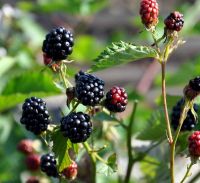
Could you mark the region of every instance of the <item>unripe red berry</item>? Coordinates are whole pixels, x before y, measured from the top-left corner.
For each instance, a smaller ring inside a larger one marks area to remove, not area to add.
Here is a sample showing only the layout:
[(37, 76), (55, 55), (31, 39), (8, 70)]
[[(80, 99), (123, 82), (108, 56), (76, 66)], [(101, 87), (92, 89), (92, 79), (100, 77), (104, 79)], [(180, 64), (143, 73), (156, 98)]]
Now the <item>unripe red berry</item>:
[(26, 183), (39, 183), (40, 182), (38, 178), (33, 176), (31, 177), (29, 177), (26, 181)]
[(69, 167), (65, 168), (62, 172), (62, 174), (66, 179), (73, 180), (76, 178), (78, 171), (78, 167), (76, 163), (77, 162), (72, 162), (74, 163), (71, 163)]
[(147, 28), (151, 28), (151, 27), (156, 25), (158, 23), (158, 19), (159, 9), (158, 4), (156, 0), (142, 0), (140, 4), (140, 13), (142, 21), (142, 22)]
[(126, 92), (124, 88), (118, 87), (116, 86), (112, 88), (111, 89), (106, 95), (105, 104), (105, 106), (109, 111), (114, 112), (123, 112), (126, 108), (126, 106), (128, 102), (128, 97)]
[(33, 146), (33, 142), (31, 140), (25, 139), (23, 140), (21, 140), (17, 146), (17, 149), (21, 152), (25, 154), (29, 154), (33, 153), (34, 149)]
[(165, 21), (164, 22), (167, 30), (176, 31), (177, 31), (177, 32), (181, 30), (184, 24), (184, 19), (183, 14), (179, 13), (181, 12), (176, 11), (172, 13), (165, 19)]
[(39, 169), (40, 165), (40, 156), (36, 154), (31, 154), (27, 156), (26, 159), (26, 164), (28, 169), (32, 171), (37, 171)]
[(200, 156), (200, 131), (195, 131), (194, 133), (190, 135), (188, 139), (189, 143), (188, 149), (189, 147), (189, 153), (191, 157), (195, 157), (195, 158)]

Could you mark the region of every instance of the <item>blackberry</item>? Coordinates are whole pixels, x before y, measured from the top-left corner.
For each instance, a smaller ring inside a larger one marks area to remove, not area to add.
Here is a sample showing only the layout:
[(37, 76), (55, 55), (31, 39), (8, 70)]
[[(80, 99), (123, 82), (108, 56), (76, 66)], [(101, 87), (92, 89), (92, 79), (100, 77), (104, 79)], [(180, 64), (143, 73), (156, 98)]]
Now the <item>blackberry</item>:
[(120, 87), (114, 86), (116, 87), (111, 88), (111, 90), (106, 94), (105, 105), (105, 106), (109, 111), (114, 112), (123, 112), (126, 108), (127, 102), (128, 104), (127, 93), (126, 94), (125, 89)]
[[(174, 130), (176, 130), (179, 124), (179, 121), (182, 110), (184, 103), (184, 99), (181, 99), (181, 100), (177, 102), (176, 106), (174, 106), (172, 112), (171, 116), (171, 120), (172, 128), (173, 126)], [(194, 117), (190, 109), (187, 114), (187, 116), (183, 123), (181, 130), (182, 131), (191, 131), (196, 125), (198, 121)], [(198, 105), (196, 104), (194, 104), (193, 107), (196, 113), (198, 110)]]
[(71, 166), (69, 166), (62, 171), (62, 174), (66, 179), (73, 180), (76, 178), (78, 172), (77, 168), (78, 170), (78, 167), (76, 163), (76, 162), (73, 161), (70, 165)]
[(167, 30), (178, 31), (180, 31), (182, 28), (184, 24), (184, 18), (182, 14), (176, 11), (172, 13), (165, 19), (165, 21), (164, 22)]
[(147, 28), (151, 28), (151, 26), (155, 26), (158, 22), (158, 17), (159, 11), (158, 4), (156, 0), (142, 0), (140, 4), (140, 13), (142, 21), (142, 22)]
[(61, 130), (64, 136), (69, 138), (70, 139), (72, 143), (78, 143), (86, 141), (89, 137), (92, 131), (92, 124), (90, 121), (90, 116), (81, 112), (75, 113), (77, 112), (73, 112), (71, 113), (65, 117), (64, 116), (61, 120)]
[(104, 81), (90, 74), (85, 73), (81, 71), (75, 76), (76, 87), (75, 85), (75, 94), (78, 99), (83, 105), (88, 106), (94, 106), (100, 103), (101, 100), (104, 96)]
[(50, 154), (46, 154), (41, 157), (41, 161), (40, 165), (41, 171), (42, 171), (48, 175), (48, 176), (57, 177), (58, 177), (58, 173), (56, 165), (57, 163), (55, 158), (53, 154), (49, 153)]
[(20, 120), (21, 124), (25, 125), (25, 128), (29, 131), (33, 132), (36, 136), (37, 135), (46, 130), (47, 130), (48, 125), (50, 122), (49, 115), (48, 111), (46, 107), (46, 104), (42, 99), (34, 97), (32, 97), (26, 99), (22, 107), (23, 110), (21, 119)]
[(35, 154), (31, 154), (27, 156), (26, 159), (26, 164), (28, 169), (32, 171), (37, 171), (39, 169), (40, 165), (40, 159), (39, 155)]
[(21, 152), (28, 155), (28, 154), (32, 154), (34, 150), (33, 145), (33, 141), (32, 140), (24, 139), (25, 140), (21, 140), (17, 146), (17, 149)]
[(72, 52), (72, 48), (74, 44), (73, 35), (69, 30), (67, 30), (63, 27), (59, 27), (54, 29), (53, 29), (47, 34), (45, 39), (43, 43), (42, 51), (48, 55), (48, 57), (52, 58), (53, 61), (60, 61), (66, 59), (68, 55), (70, 55)]
[(195, 131), (194, 133), (190, 135), (188, 139), (189, 143), (188, 147), (190, 156), (195, 157), (193, 158), (198, 157), (196, 158), (200, 157), (200, 142), (199, 144), (200, 140), (200, 131)]
[(189, 85), (194, 91), (199, 92), (200, 92), (200, 76), (199, 76), (195, 77), (195, 78), (190, 80), (189, 83)]

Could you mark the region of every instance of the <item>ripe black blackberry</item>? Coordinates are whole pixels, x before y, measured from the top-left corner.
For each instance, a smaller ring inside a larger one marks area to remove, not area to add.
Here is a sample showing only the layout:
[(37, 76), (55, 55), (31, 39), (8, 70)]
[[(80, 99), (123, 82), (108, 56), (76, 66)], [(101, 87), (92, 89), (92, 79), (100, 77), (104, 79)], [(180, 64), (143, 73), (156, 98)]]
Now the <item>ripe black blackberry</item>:
[(184, 18), (182, 14), (176, 11), (172, 13), (164, 20), (166, 21), (164, 21), (166, 28), (167, 29), (173, 31), (180, 31), (182, 28), (184, 24)]
[(57, 177), (58, 177), (58, 173), (56, 165), (57, 163), (55, 158), (53, 154), (49, 153), (47, 154), (46, 154), (42, 156), (40, 161), (41, 161), (40, 165), (41, 171), (42, 171), (48, 175), (48, 176)]
[(105, 106), (109, 111), (114, 112), (123, 112), (126, 108), (127, 102), (128, 104), (128, 99), (127, 99), (128, 97), (126, 92), (124, 88), (118, 87), (117, 86), (112, 88), (111, 89), (106, 95), (105, 104)]
[(72, 112), (72, 113), (61, 119), (61, 130), (64, 136), (69, 138), (70, 139), (72, 143), (78, 143), (86, 141), (89, 138), (92, 131), (92, 124), (90, 121), (90, 116), (81, 112), (75, 113), (77, 112)]
[(189, 83), (189, 85), (194, 91), (199, 92), (200, 92), (200, 76), (199, 76), (195, 77), (195, 78), (190, 80)]
[[(184, 103), (184, 99), (182, 99), (177, 102), (176, 106), (174, 106), (172, 112), (171, 116), (171, 120), (172, 128), (173, 126), (174, 130), (176, 130), (179, 124), (179, 121), (182, 110)], [(198, 121), (199, 120), (195, 119), (190, 109), (187, 114), (187, 116), (183, 123), (181, 130), (182, 131), (191, 131), (196, 125)], [(198, 110), (198, 105), (196, 104), (195, 103), (193, 107), (195, 111), (196, 113)]]
[(48, 125), (50, 122), (49, 115), (48, 111), (46, 107), (46, 104), (42, 99), (34, 97), (32, 97), (26, 99), (22, 107), (23, 110), (21, 119), (20, 120), (21, 124), (25, 125), (25, 128), (29, 131), (33, 132), (36, 136), (37, 135), (46, 130), (47, 130)]
[(48, 55), (48, 57), (52, 58), (53, 61), (58, 61), (66, 59), (68, 55), (70, 55), (72, 52), (72, 48), (74, 44), (73, 35), (69, 30), (67, 30), (63, 27), (59, 27), (54, 29), (53, 29), (47, 34), (45, 39), (43, 43), (42, 51)]
[(100, 103), (101, 100), (104, 96), (104, 85), (105, 85), (104, 81), (90, 74), (85, 73), (81, 71), (75, 76), (76, 87), (75, 85), (75, 94), (78, 99), (83, 105), (88, 106), (94, 106)]

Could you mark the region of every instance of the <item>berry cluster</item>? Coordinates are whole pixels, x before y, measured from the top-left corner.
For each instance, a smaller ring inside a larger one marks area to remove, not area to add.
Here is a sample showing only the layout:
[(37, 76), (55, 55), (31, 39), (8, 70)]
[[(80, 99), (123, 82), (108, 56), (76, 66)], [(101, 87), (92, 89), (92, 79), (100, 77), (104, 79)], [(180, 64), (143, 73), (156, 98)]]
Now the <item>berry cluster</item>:
[[(186, 100), (182, 99), (181, 100), (180, 99), (174, 107), (173, 107), (171, 116), (171, 120), (172, 128), (173, 126), (174, 130), (176, 130), (179, 124), (179, 120), (182, 112), (182, 110), (184, 106), (185, 101)], [(198, 121), (193, 115), (190, 109), (187, 114), (187, 116), (183, 123), (181, 130), (182, 131), (191, 131), (196, 125)], [(199, 105), (195, 104), (193, 106), (195, 112), (199, 111), (198, 110), (198, 106)]]
[(50, 154), (46, 154), (41, 157), (41, 161), (40, 166), (41, 170), (49, 176), (56, 177), (58, 177), (58, 173), (56, 165), (57, 163), (55, 158), (53, 154), (49, 153)]
[(77, 143), (86, 141), (89, 137), (92, 131), (92, 124), (90, 121), (90, 116), (81, 112), (76, 113), (74, 112), (72, 113), (71, 113), (65, 117), (64, 116), (61, 120), (61, 130), (64, 136), (69, 138), (70, 139), (72, 143)]
[(100, 103), (101, 100), (104, 96), (104, 81), (90, 74), (85, 73), (81, 71), (75, 76), (76, 87), (75, 85), (75, 94), (78, 99), (83, 105), (88, 106), (94, 106)]
[(42, 99), (34, 97), (32, 97), (26, 99), (22, 107), (23, 111), (22, 116), (20, 120), (21, 124), (25, 125), (25, 126), (27, 130), (32, 132), (36, 135), (38, 135), (42, 132), (46, 130), (47, 130), (48, 125), (50, 122), (49, 115), (48, 111), (46, 107), (46, 104)]
[(50, 58), (54, 61), (60, 61), (66, 59), (68, 55), (70, 55), (72, 52), (72, 48), (74, 44), (73, 36), (71, 32), (63, 27), (59, 27), (50, 31), (46, 36), (46, 38), (43, 43), (42, 51)]
[(178, 31), (180, 31), (182, 28), (184, 24), (184, 19), (182, 14), (176, 11), (172, 13), (165, 19), (165, 21), (164, 22), (167, 30)]
[(140, 4), (140, 13), (142, 21), (142, 22), (147, 28), (151, 28), (151, 26), (155, 26), (158, 22), (158, 15), (159, 13), (158, 4), (156, 0), (142, 0)]

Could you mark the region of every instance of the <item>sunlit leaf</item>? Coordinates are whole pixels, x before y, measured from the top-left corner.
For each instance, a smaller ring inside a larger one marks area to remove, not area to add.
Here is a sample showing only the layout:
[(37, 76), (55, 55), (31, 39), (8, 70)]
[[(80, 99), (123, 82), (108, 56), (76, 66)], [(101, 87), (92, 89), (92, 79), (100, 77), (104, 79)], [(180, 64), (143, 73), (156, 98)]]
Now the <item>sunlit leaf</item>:
[(111, 44), (113, 45), (109, 47), (108, 47), (95, 59), (95, 63), (94, 64), (91, 68), (90, 72), (92, 72), (105, 69), (122, 64), (128, 63), (134, 61), (136, 61), (143, 58), (154, 58), (158, 57), (156, 50), (151, 47), (143, 46), (137, 46), (133, 44), (129, 43), (126, 43), (121, 41), (121, 42)]

